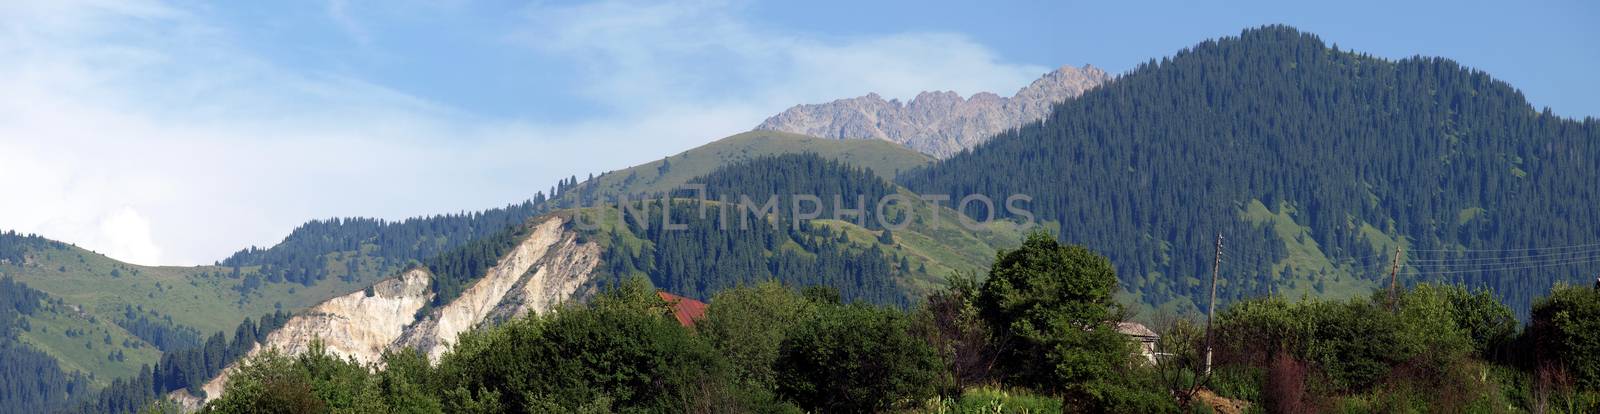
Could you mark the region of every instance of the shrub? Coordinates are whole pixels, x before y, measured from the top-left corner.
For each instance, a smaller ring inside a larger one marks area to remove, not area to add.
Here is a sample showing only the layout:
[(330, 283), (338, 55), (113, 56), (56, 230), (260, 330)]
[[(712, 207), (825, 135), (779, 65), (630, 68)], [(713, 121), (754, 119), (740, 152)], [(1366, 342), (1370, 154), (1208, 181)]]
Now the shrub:
[(1576, 386), (1582, 389), (1595, 390), (1600, 389), (1600, 290), (1568, 286), (1557, 286), (1549, 296), (1534, 303), (1532, 310), (1532, 319), (1529, 334), (1534, 345), (1535, 359), (1541, 366), (1550, 365), (1556, 366), (1569, 375)]
[(770, 389), (775, 385), (775, 374), (772, 367), (778, 356), (779, 349), (790, 328), (812, 315), (814, 304), (775, 282), (765, 282), (752, 287), (743, 287), (727, 290), (717, 294), (710, 303), (704, 319), (696, 323), (696, 330), (708, 340), (732, 365), (738, 380), (746, 386)]
[(464, 334), (453, 353), (445, 355), (438, 369), (444, 380), (439, 389), (465, 389), (467, 400), (486, 400), (492, 391), (500, 403), (515, 411), (634, 410), (667, 412), (685, 411), (695, 398), (719, 398), (729, 392), (727, 368), (711, 346), (666, 316), (666, 306), (646, 283), (635, 279), (597, 297), (591, 305), (560, 309), (547, 316), (514, 320), (498, 328)]
[(933, 395), (946, 379), (940, 369), (942, 365), (933, 349), (919, 338), (911, 336), (909, 320), (898, 310), (856, 304), (819, 306), (816, 316), (800, 322), (781, 346), (775, 366), (778, 394), (809, 410), (828, 412), (864, 412), (883, 411), (921, 401)]

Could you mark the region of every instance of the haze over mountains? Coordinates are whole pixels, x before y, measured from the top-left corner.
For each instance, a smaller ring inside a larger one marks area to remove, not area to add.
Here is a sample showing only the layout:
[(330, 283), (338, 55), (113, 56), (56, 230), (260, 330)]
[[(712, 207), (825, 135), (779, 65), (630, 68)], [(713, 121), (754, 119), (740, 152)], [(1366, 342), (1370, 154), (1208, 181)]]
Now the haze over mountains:
[(1111, 76), (1097, 67), (1085, 65), (1081, 67), (1064, 66), (1041, 77), (1009, 97), (1003, 97), (991, 92), (978, 92), (965, 99), (956, 91), (936, 91), (922, 92), (908, 102), (884, 99), (876, 93), (819, 104), (798, 105), (769, 118), (754, 129), (780, 131), (820, 137), (842, 139), (880, 139), (899, 143), (921, 152), (943, 158), (972, 147), (1005, 130), (1044, 118), (1053, 106), (1111, 80)]

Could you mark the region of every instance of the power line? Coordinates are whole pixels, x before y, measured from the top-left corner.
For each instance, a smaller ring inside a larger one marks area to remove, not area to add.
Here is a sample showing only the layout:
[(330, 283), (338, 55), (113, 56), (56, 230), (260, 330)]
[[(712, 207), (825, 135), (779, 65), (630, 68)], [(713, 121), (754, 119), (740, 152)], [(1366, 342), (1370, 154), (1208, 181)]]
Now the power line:
[(1470, 263), (1500, 261), (1541, 258), (1542, 257), (1577, 255), (1600, 254), (1600, 249), (1588, 249), (1586, 250), (1579, 250), (1528, 255), (1518, 256), (1476, 257), (1439, 258), (1435, 259), (1419, 259), (1409, 260), (1408, 263), (1460, 262), (1463, 263)]
[(1465, 269), (1441, 271), (1428, 271), (1405, 273), (1408, 275), (1441, 275), (1484, 272), (1489, 272), (1534, 269), (1538, 268), (1564, 266), (1589, 263), (1600, 262), (1600, 257), (1592, 257), (1581, 260), (1573, 260), (1558, 262), (1537, 263), (1495, 268), (1473, 269)]
[(1584, 244), (1561, 246), (1524, 248), (1520, 249), (1429, 249), (1409, 250), (1413, 252), (1513, 252), (1536, 251), (1549, 250), (1572, 249), (1596, 247), (1600, 247), (1600, 243), (1590, 243)]

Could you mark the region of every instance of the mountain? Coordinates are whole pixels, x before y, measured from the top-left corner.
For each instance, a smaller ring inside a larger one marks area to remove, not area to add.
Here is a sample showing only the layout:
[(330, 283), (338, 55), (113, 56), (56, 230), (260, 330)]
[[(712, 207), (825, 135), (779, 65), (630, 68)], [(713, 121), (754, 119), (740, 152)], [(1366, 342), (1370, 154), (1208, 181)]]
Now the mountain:
[[(378, 362), (385, 351), (402, 348), (417, 348), (436, 361), (463, 331), (523, 315), (550, 311), (562, 303), (582, 297), (580, 288), (588, 284), (599, 261), (598, 244), (581, 240), (570, 228), (568, 220), (558, 215), (546, 215), (512, 227), (505, 235), (511, 246), (494, 257), (477, 257), (488, 266), (466, 278), (466, 288), (447, 297), (440, 289), (440, 281), (452, 277), (464, 277), (437, 262), (411, 268), (367, 288), (329, 299), (293, 316), (251, 348), (251, 356), (269, 348), (295, 355), (307, 351), (316, 340), (330, 353), (364, 363)], [(207, 400), (219, 397), (228, 377), (225, 369), (199, 386)], [(169, 395), (175, 400), (197, 407), (202, 397), (180, 388)], [(472, 252), (483, 240), (461, 247), (457, 252)]]
[[(134, 377), (142, 366), (155, 366), (166, 354), (202, 346), (213, 333), (231, 333), (243, 323), (276, 312), (305, 312), (332, 300), (397, 277), (418, 265), (435, 265), (445, 276), (429, 282), (446, 284), (444, 296), (456, 295), (512, 246), (498, 246), (493, 254), (463, 255), (463, 249), (483, 247), (509, 229), (557, 209), (577, 207), (583, 200), (612, 199), (619, 194), (657, 194), (732, 163), (774, 154), (805, 153), (875, 169), (880, 180), (931, 161), (930, 157), (887, 142), (829, 140), (775, 132), (752, 132), (729, 137), (664, 159), (607, 174), (587, 182), (565, 180), (548, 194), (539, 191), (528, 201), (483, 211), (422, 217), (393, 221), (363, 218), (337, 218), (311, 221), (294, 229), (284, 240), (268, 248), (246, 248), (212, 266), (178, 267), (133, 265), (43, 237), (0, 232), (0, 276), (18, 281), (16, 290), (38, 291), (43, 296), (36, 311), (16, 316), (19, 324), (32, 329), (17, 331), (18, 343), (57, 365), (63, 376), (80, 375), (88, 389), (106, 388), (113, 379)], [(948, 249), (923, 248), (945, 257), (987, 257), (993, 250), (981, 249), (955, 255)], [(487, 263), (453, 264), (444, 261), (475, 259), (480, 256), (494, 256)], [(951, 266), (932, 262), (926, 266), (945, 273)], [(445, 306), (431, 301), (425, 307)]]
[[(614, 204), (563, 207), (445, 252), (364, 289), (337, 296), (298, 312), (266, 336), (249, 354), (273, 348), (293, 354), (305, 352), (319, 339), (328, 353), (366, 363), (377, 362), (385, 351), (414, 347), (437, 361), (461, 333), (531, 313), (549, 312), (567, 303), (584, 301), (602, 287), (641, 277), (665, 292), (705, 300), (720, 290), (772, 280), (791, 286), (826, 286), (848, 301), (906, 305), (956, 272), (969, 272), (986, 265), (999, 248), (1013, 245), (1022, 232), (1013, 222), (995, 222), (982, 232), (950, 225), (940, 228), (914, 224), (886, 237), (880, 223), (826, 218), (791, 225), (792, 213), (783, 209), (763, 217), (736, 218), (733, 205), (712, 201), (733, 194), (763, 197), (772, 192), (795, 192), (827, 198), (848, 193), (878, 196), (905, 191), (865, 164), (904, 169), (927, 162), (928, 157), (885, 142), (852, 142), (768, 133), (738, 135), (669, 158), (664, 171), (658, 162), (621, 171), (632, 177), (636, 171), (657, 171), (653, 183), (666, 183), (686, 171), (707, 171), (680, 181), (705, 185), (709, 201), (675, 195), (670, 211), (662, 208), (659, 200), (637, 201), (621, 210)], [(169, 396), (192, 407), (219, 395), (228, 378), (225, 370), (207, 380), (174, 389)], [(571, 186), (563, 196), (606, 194), (606, 183), (620, 183), (607, 191), (640, 193), (663, 192), (671, 186), (649, 191), (619, 185), (638, 184), (639, 180), (605, 181), (597, 178)], [(952, 217), (950, 209), (917, 201), (889, 209), (895, 217)], [(732, 224), (750, 219), (759, 223), (745, 228)], [(683, 229), (667, 230), (666, 222), (681, 224)], [(672, 160), (685, 167), (673, 174)], [(701, 215), (702, 208), (720, 213)]]
[[(309, 287), (297, 284), (262, 284), (247, 291), (248, 278), (231, 273), (231, 268), (216, 266), (177, 267), (132, 265), (71, 245), (41, 237), (0, 232), (0, 275), (43, 294), (41, 311), (25, 317), (34, 329), (22, 331), (18, 339), (56, 358), (65, 369), (92, 377), (95, 385), (104, 385), (112, 379), (137, 373), (141, 365), (155, 364), (163, 353), (197, 346), (213, 333), (231, 331), (244, 320), (279, 311), (303, 308), (346, 290), (360, 289), (366, 282), (346, 282), (337, 280)], [(245, 268), (242, 273), (253, 276), (255, 269)]]
[(731, 136), (655, 161), (603, 174), (585, 181), (579, 191), (570, 192), (558, 201), (560, 206), (570, 206), (572, 202), (582, 201), (586, 205), (597, 199), (613, 199), (619, 195), (638, 196), (651, 196), (664, 193), (723, 166), (761, 156), (798, 153), (813, 153), (826, 158), (873, 170), (883, 179), (890, 180), (897, 174), (933, 161), (932, 157), (887, 142), (863, 140), (841, 141), (821, 139), (809, 136), (773, 131), (752, 131)]
[(1401, 250), (1399, 282), (1442, 281), (1489, 289), (1525, 316), (1531, 302), (1559, 282), (1587, 284), (1600, 269), (1600, 250), (1593, 247), (1600, 234), (1600, 161), (1600, 121), (1567, 119), (1534, 109), (1513, 86), (1446, 59), (1418, 57), (1394, 61), (1330, 47), (1317, 37), (1284, 26), (1268, 26), (1207, 42), (1151, 62), (1059, 106), (1045, 121), (1007, 132), (972, 150), (901, 176), (900, 183), (917, 192), (1033, 196), (1036, 216), (1061, 223), (1060, 239), (1098, 249), (1116, 264), (1124, 289), (1144, 303), (1188, 310), (1207, 303), (1217, 236), (1223, 235), (1220, 299), (1227, 302), (1270, 294), (1342, 297), (1366, 295), (1375, 287), (1387, 285), (1397, 247)]
[(769, 118), (755, 128), (759, 131), (780, 131), (837, 139), (859, 139), (874, 138), (899, 143), (921, 152), (939, 157), (946, 157), (973, 147), (1000, 132), (1043, 119), (1053, 106), (1113, 79), (1100, 68), (1086, 65), (1081, 67), (1064, 66), (1041, 77), (1008, 98), (993, 93), (979, 92), (966, 99), (954, 91), (923, 92), (905, 104), (896, 99), (887, 101), (875, 93), (860, 97), (838, 100), (823, 104), (798, 105)]
[[(1109, 257), (1118, 269), (1124, 304), (1188, 312), (1205, 303), (1217, 234), (1224, 235), (1220, 297), (1227, 302), (1266, 295), (1352, 297), (1382, 286), (1397, 247), (1403, 282), (1444, 281), (1486, 287), (1521, 311), (1557, 282), (1587, 281), (1600, 263), (1600, 213), (1592, 208), (1600, 198), (1600, 124), (1539, 113), (1511, 86), (1442, 58), (1387, 60), (1328, 47), (1318, 37), (1273, 25), (1198, 45), (1140, 68), (1058, 103), (1041, 97), (1065, 76), (1011, 98), (945, 96), (948, 109), (985, 101), (1043, 117), (1044, 122), (1018, 121), (971, 150), (954, 137), (943, 161), (882, 139), (829, 139), (763, 130), (733, 136), (656, 161), (579, 181), (575, 176), (521, 204), (481, 212), (390, 221), (359, 219), (313, 220), (273, 247), (247, 249), (210, 267), (148, 267), (131, 265), (41, 237), (0, 233), (0, 332), (9, 332), (0, 352), (9, 369), (0, 383), (34, 384), (40, 398), (0, 400), (0, 408), (58, 408), (85, 400), (84, 412), (127, 412), (162, 394), (193, 402), (216, 397), (230, 365), (265, 348), (304, 352), (318, 338), (332, 354), (372, 363), (385, 351), (412, 346), (437, 359), (465, 331), (584, 300), (601, 287), (640, 277), (666, 292), (701, 300), (730, 287), (766, 281), (831, 288), (842, 300), (905, 306), (945, 283), (946, 277), (979, 270), (1023, 238), (1027, 216), (997, 209), (998, 220), (975, 227), (953, 225), (951, 202), (926, 201), (916, 195), (1032, 196), (1028, 211), (1064, 241), (1083, 244)], [(796, 223), (795, 193), (831, 198), (906, 196), (886, 217), (909, 219), (910, 227), (891, 229), (881, 218), (854, 220), (847, 206), (818, 205), (819, 218)], [(781, 198), (774, 210), (748, 218), (740, 216), (739, 196)], [(676, 187), (704, 184), (708, 199), (691, 199)], [(928, 124), (977, 128), (994, 117)], [(898, 109), (940, 107), (928, 96)], [(672, 195), (670, 206), (636, 196)]]
[[(765, 228), (742, 232), (713, 231), (717, 222), (678, 216), (692, 231), (666, 232), (643, 225), (659, 219), (611, 221), (618, 209), (593, 203), (623, 194), (655, 195), (689, 182), (706, 184), (712, 198), (749, 186), (802, 189), (793, 177), (811, 177), (809, 190), (828, 197), (830, 189), (877, 188), (876, 193), (905, 191), (889, 181), (894, 175), (931, 162), (933, 158), (885, 141), (841, 141), (764, 131), (736, 135), (650, 163), (601, 175), (588, 181), (564, 180), (548, 196), (539, 192), (528, 202), (477, 212), (388, 221), (359, 218), (315, 220), (299, 227), (275, 247), (245, 249), (213, 266), (151, 267), (132, 265), (43, 237), (0, 233), (0, 275), (19, 281), (5, 292), (38, 292), (38, 297), (18, 293), (31, 312), (9, 319), (35, 329), (22, 331), (8, 361), (24, 367), (50, 362), (59, 374), (40, 386), (76, 387), (76, 393), (45, 402), (57, 410), (84, 401), (84, 412), (133, 412), (158, 393), (191, 403), (214, 396), (229, 365), (266, 347), (302, 352), (318, 337), (331, 352), (369, 362), (386, 349), (417, 347), (437, 356), (462, 331), (585, 298), (602, 285), (642, 276), (670, 292), (703, 299), (726, 287), (774, 278), (797, 285), (830, 285), (850, 299), (902, 304), (941, 284), (945, 276), (986, 266), (998, 247), (1012, 245), (1020, 233), (1007, 223), (992, 223), (993, 233), (954, 229), (906, 230), (884, 243), (881, 228), (823, 217), (799, 229)], [(948, 208), (919, 203), (905, 207), (927, 214), (953, 215)], [(601, 217), (602, 226), (590, 229), (574, 227), (572, 216)], [(7, 399), (1, 407), (24, 407)], [(783, 170), (785, 175), (751, 173)]]

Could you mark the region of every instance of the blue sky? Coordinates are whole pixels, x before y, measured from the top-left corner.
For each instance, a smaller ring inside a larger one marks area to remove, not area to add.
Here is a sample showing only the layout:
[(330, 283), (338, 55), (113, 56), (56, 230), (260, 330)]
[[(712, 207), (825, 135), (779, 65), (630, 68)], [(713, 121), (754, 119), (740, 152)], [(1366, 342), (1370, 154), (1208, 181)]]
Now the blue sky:
[(1288, 23), (1346, 48), (1391, 58), (1421, 55), (1448, 57), (1521, 87), (1533, 104), (1570, 117), (1600, 116), (1600, 46), (1600, 7), (1591, 2), (1223, 2), (744, 2), (740, 1), (582, 2), (294, 0), (277, 2), (201, 2), (177, 0), (20, 0), (0, 5), (0, 108), (0, 179), (11, 188), (0, 202), (0, 228), (40, 233), (143, 264), (206, 264), (246, 245), (271, 245), (307, 218), (342, 216), (402, 217), (487, 208), (524, 199), (561, 177), (615, 169), (668, 155), (746, 129), (785, 107), (874, 92), (904, 99), (924, 89), (1011, 93), (1054, 66), (1091, 64), (1118, 73), (1195, 43), (1263, 24)]

